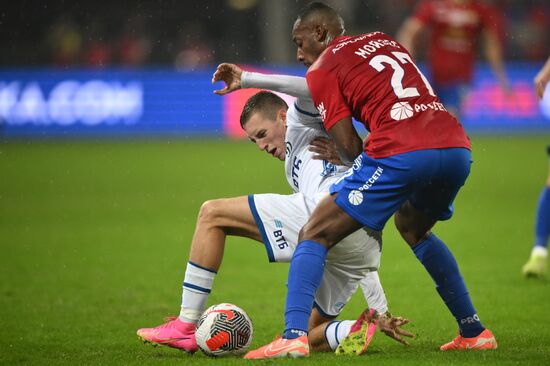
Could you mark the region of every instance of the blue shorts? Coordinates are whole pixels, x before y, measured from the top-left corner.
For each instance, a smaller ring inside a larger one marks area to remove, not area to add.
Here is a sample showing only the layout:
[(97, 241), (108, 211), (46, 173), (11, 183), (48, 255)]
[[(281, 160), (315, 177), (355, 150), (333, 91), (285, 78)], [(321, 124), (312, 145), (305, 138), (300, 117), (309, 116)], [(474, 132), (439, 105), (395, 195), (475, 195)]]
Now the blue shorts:
[(417, 209), (436, 220), (447, 220), (453, 215), (453, 202), (459, 190), (463, 185), (470, 172), (471, 154), (469, 150), (464, 148), (449, 148), (447, 149), (434, 149), (414, 151), (380, 159), (374, 159), (363, 153), (355, 160), (353, 167), (348, 170), (343, 177), (332, 185), (330, 189), (330, 194), (339, 193), (334, 202), (350, 216), (365, 226), (375, 230), (382, 230), (389, 218), (408, 200)]

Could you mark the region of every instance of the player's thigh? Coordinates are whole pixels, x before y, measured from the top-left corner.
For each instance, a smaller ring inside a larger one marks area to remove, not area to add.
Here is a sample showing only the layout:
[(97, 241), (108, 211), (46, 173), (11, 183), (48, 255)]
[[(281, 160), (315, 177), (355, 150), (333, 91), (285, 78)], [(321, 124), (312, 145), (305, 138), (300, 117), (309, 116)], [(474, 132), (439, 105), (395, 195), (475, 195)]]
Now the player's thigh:
[(302, 227), (307, 221), (315, 206), (314, 202), (307, 199), (302, 193), (290, 194), (292, 195), (268, 194), (257, 194), (249, 196), (249, 204), (258, 228), (260, 232), (267, 251), (270, 262), (288, 262), (290, 261), (298, 243), (298, 235)]
[(300, 232), (299, 241), (308, 240), (313, 240), (329, 248), (333, 246), (347, 236), (363, 226), (350, 216), (335, 203), (335, 198), (337, 198), (338, 194), (331, 196), (327, 196), (322, 199), (316, 207), (311, 216)]
[(238, 197), (219, 199), (206, 201), (201, 207), (198, 222), (203, 223), (221, 228), (229, 235), (248, 237), (256, 240), (261, 241), (261, 235), (254, 219), (252, 211), (249, 204), (247, 195)]

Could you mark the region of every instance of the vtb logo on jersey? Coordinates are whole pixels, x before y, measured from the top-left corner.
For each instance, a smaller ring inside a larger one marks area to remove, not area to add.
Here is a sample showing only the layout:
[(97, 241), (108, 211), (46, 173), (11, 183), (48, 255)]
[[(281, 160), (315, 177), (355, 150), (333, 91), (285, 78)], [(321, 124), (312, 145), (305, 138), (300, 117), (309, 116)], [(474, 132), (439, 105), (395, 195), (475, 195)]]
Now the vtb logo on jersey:
[(319, 113), (320, 114), (323, 121), (325, 120), (326, 116), (326, 110), (322, 101), (316, 108), (318, 109)]

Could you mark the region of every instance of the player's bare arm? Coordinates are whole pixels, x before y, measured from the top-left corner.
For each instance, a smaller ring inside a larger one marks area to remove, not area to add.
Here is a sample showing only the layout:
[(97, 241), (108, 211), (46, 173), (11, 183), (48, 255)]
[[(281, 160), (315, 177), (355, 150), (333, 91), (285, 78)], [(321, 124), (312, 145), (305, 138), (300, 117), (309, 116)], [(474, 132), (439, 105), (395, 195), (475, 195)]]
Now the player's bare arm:
[(538, 72), (534, 79), (534, 84), (536, 91), (536, 93), (539, 99), (542, 99), (545, 89), (547, 85), (550, 80), (550, 57), (549, 57), (542, 69)]
[(507, 93), (511, 92), (509, 81), (506, 73), (503, 59), (501, 42), (496, 31), (493, 29), (485, 29), (483, 32), (485, 53), (488, 61), (497, 79), (503, 90)]
[(406, 49), (407, 49), (413, 58), (415, 55), (415, 44), (419, 36), (426, 26), (419, 20), (417, 18), (411, 17), (405, 22), (398, 32), (396, 36), (397, 41)]
[(328, 132), (332, 138), (341, 159), (344, 164), (350, 166), (358, 155), (362, 154), (363, 148), (363, 142), (353, 125), (351, 115), (350, 117), (346, 117), (340, 120), (333, 125)]
[(381, 332), (404, 345), (408, 345), (408, 341), (404, 340), (403, 336), (413, 338), (414, 334), (402, 329), (401, 327), (409, 323), (409, 320), (402, 317), (395, 317), (390, 313), (384, 291), (381, 284), (379, 276), (377, 271), (373, 271), (366, 274), (365, 278), (361, 282), (361, 286), (369, 307), (377, 310), (380, 315), (378, 325)]

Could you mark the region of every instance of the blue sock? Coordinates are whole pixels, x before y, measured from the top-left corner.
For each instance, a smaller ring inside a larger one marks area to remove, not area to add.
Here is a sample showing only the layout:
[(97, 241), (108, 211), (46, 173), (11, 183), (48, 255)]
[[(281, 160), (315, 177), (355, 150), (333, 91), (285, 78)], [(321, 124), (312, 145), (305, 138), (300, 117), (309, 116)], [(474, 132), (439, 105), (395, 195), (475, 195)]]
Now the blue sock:
[(444, 243), (432, 233), (428, 237), (413, 248), (413, 250), (416, 256), (424, 266), (436, 284), (436, 288), (441, 297), (457, 321), (459, 326), (461, 335), (468, 338), (474, 337), (478, 335), (485, 329), (479, 319), (474, 308), (465, 284), (461, 275), (456, 261), (453, 255)]
[(537, 210), (536, 222), (535, 231), (536, 237), (535, 246), (548, 247), (548, 240), (550, 236), (550, 187), (545, 187), (542, 191), (539, 198)]
[(327, 253), (327, 249), (322, 245), (314, 241), (304, 240), (298, 244), (291, 261), (288, 278), (288, 290), (285, 311), (285, 330), (282, 338), (293, 339), (307, 334), (309, 317), (311, 313), (315, 293), (321, 282), (323, 274), (325, 260)]

